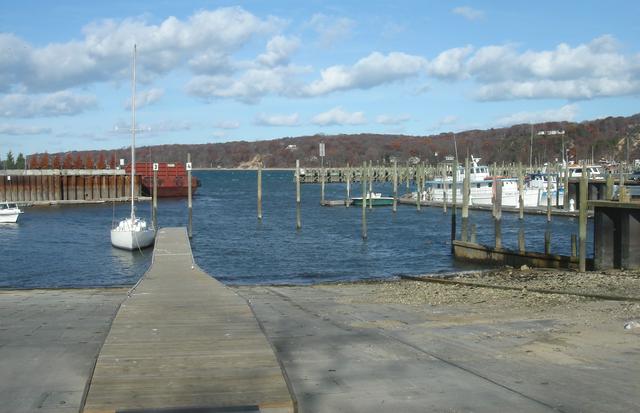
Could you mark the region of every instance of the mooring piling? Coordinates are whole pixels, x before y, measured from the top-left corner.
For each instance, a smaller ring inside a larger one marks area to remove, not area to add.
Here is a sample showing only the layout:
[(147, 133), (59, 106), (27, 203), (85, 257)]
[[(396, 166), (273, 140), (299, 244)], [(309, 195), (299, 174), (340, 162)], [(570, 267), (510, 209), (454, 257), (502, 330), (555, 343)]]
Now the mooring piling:
[(347, 208), (349, 207), (351, 202), (350, 201), (351, 196), (350, 193), (351, 173), (351, 169), (349, 165), (350, 164), (347, 164), (346, 175), (345, 180), (346, 178), (346, 194), (345, 205)]
[(367, 187), (366, 170), (367, 172), (366, 161), (363, 164), (361, 175), (362, 197), (362, 236), (363, 240), (367, 240), (367, 233), (366, 212), (366, 185)]
[(154, 165), (153, 172), (153, 177), (152, 210), (152, 223), (153, 227), (156, 232), (158, 227), (157, 224), (157, 195), (158, 171), (155, 163)]
[(500, 250), (502, 246), (501, 227), (502, 205), (502, 181), (496, 178), (494, 181), (495, 192), (494, 207), (494, 217), (495, 239), (495, 248)]
[(547, 182), (546, 183), (546, 193), (547, 203), (546, 214), (547, 222), (551, 222), (552, 197), (551, 196), (551, 183), (552, 175), (550, 172), (550, 166), (547, 166), (546, 175)]
[[(456, 240), (456, 227), (457, 221), (456, 223), (457, 205), (457, 188), (458, 162), (457, 157), (454, 164), (453, 172), (452, 193), (452, 210), (451, 217), (452, 215), (451, 222), (451, 241)], [(453, 249), (453, 241), (452, 243), (452, 251)]]
[(296, 228), (297, 230), (301, 229), (301, 205), (300, 182), (300, 162), (297, 158), (296, 163), (295, 177), (296, 179)]
[(544, 250), (547, 255), (551, 254), (551, 231), (548, 229), (546, 229), (544, 235)]
[(463, 197), (462, 212), (461, 210), (462, 218), (462, 222), (461, 237), (462, 241), (466, 242), (468, 238), (468, 225), (469, 211), (470, 189), (470, 165), (468, 156), (465, 160), (465, 174), (463, 180)]
[(521, 254), (524, 254), (526, 250), (525, 239), (525, 231), (523, 226), (522, 225), (519, 229), (518, 236), (518, 249)]
[(187, 169), (188, 191), (188, 237), (192, 239), (192, 187), (191, 156), (189, 152), (187, 155)]
[(579, 271), (584, 272), (586, 271), (586, 248), (587, 226), (587, 203), (588, 181), (588, 177), (586, 164), (582, 163), (582, 174), (579, 185), (579, 259)]
[(262, 163), (261, 161), (258, 165), (257, 176), (257, 218), (260, 222), (263, 218), (262, 213)]
[(393, 203), (392, 210), (394, 213), (397, 211), (398, 189), (398, 175), (397, 162), (395, 159), (393, 162)]

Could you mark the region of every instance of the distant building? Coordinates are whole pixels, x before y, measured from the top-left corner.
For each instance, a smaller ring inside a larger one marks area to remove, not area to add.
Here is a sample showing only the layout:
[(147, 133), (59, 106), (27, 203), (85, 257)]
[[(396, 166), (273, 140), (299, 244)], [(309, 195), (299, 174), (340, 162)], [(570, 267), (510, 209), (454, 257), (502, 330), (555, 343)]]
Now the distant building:
[(537, 135), (541, 136), (542, 135), (564, 135), (566, 131), (562, 130), (549, 130), (547, 131), (539, 131), (538, 130)]
[(285, 149), (291, 151), (297, 150), (297, 145), (293, 144), (288, 144), (290, 145), (287, 145)]

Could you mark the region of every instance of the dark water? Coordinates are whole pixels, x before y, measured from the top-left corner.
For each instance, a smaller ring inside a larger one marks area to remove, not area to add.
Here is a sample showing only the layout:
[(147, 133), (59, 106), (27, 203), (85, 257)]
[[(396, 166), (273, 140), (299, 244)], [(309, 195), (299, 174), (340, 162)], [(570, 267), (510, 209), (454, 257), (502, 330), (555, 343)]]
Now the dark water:
[[(400, 206), (395, 216), (389, 206), (368, 210), (368, 241), (361, 240), (361, 208), (319, 207), (320, 185), (302, 185), (302, 230), (295, 230), (295, 189), (292, 172), (270, 171), (263, 174), (263, 222), (256, 220), (256, 173), (245, 171), (197, 172), (202, 184), (194, 200), (192, 245), (196, 261), (203, 269), (225, 283), (240, 284), (283, 283), (311, 283), (327, 281), (387, 278), (403, 274), (435, 273), (471, 269), (454, 262), (450, 254), (450, 215), (437, 208), (423, 208), (420, 213), (412, 206)], [(77, 287), (134, 284), (150, 265), (151, 249), (132, 253), (111, 248), (109, 233), (112, 221), (128, 215), (128, 204), (27, 208), (18, 225), (0, 225), (0, 287)], [(552, 252), (569, 255), (571, 233), (577, 233), (577, 219), (555, 217), (549, 227), (552, 231)], [(187, 226), (186, 200), (159, 200), (159, 226)], [(545, 216), (526, 216), (525, 226), (528, 250), (543, 251), (546, 220)], [(479, 243), (493, 244), (493, 223), (490, 212), (470, 211), (470, 221), (477, 224)], [(519, 224), (517, 214), (503, 213), (503, 245), (516, 249)], [(326, 199), (344, 199), (345, 185), (331, 184), (326, 187)], [(139, 215), (150, 217), (148, 202), (137, 205)], [(391, 194), (391, 184), (377, 184), (375, 191)], [(353, 185), (353, 196), (359, 195), (359, 185)]]

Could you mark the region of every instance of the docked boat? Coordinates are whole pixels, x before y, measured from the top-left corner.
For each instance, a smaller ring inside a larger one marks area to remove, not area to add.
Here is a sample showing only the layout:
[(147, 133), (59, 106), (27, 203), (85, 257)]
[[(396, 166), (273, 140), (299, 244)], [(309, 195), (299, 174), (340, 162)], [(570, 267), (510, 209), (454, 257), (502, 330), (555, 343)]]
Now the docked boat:
[[(508, 207), (519, 207), (519, 193), (517, 179), (506, 177), (494, 177), (490, 175), (488, 166), (477, 164), (481, 160), (472, 156), (471, 161), (469, 179), (469, 205), (491, 206), (495, 195), (497, 184), (502, 186), (502, 205)], [(453, 200), (453, 176), (448, 176), (444, 178), (438, 178), (432, 181), (426, 182), (426, 190), (422, 192), (421, 199), (424, 201), (443, 202), (446, 196), (447, 203)], [(524, 207), (531, 207), (538, 206), (539, 191), (525, 186), (523, 190)], [(461, 204), (463, 200), (463, 181), (465, 177), (465, 168), (460, 166), (456, 173), (457, 182), (456, 203)]]
[[(590, 180), (603, 180), (605, 179), (601, 169), (600, 165), (586, 165), (586, 171)], [(579, 165), (569, 165), (568, 168), (570, 178), (580, 178), (582, 175), (583, 166)]]
[[(376, 206), (388, 206), (393, 205), (394, 197), (386, 197), (379, 193), (370, 192), (364, 199), (367, 205)], [(363, 202), (363, 197), (352, 197), (351, 200), (354, 206), (361, 206)]]
[(547, 206), (547, 200), (550, 196), (552, 206), (563, 206), (564, 189), (559, 187), (557, 174), (532, 173), (527, 176), (527, 188), (538, 192), (537, 203), (540, 206)]
[(140, 249), (151, 246), (154, 242), (155, 238), (155, 229), (148, 225), (144, 219), (135, 216), (135, 187), (134, 183), (135, 169), (135, 140), (136, 128), (135, 107), (136, 109), (135, 99), (136, 95), (135, 90), (136, 47), (134, 45), (133, 62), (132, 91), (132, 124), (131, 163), (130, 173), (131, 175), (131, 206), (130, 217), (122, 220), (111, 231), (111, 243), (115, 247), (127, 250), (133, 250)]
[(0, 223), (16, 223), (18, 219), (19, 215), (23, 213), (16, 204), (10, 204), (5, 202), (4, 204), (0, 204)]

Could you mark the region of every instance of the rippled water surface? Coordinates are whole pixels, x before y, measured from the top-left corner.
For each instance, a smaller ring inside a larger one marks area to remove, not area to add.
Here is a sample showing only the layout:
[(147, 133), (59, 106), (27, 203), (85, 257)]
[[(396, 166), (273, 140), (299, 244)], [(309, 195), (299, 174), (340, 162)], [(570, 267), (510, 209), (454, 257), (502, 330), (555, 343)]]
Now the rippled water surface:
[[(302, 185), (302, 230), (295, 230), (295, 190), (292, 171), (265, 171), (263, 177), (263, 222), (256, 220), (256, 173), (251, 171), (213, 171), (196, 173), (202, 184), (193, 202), (193, 252), (200, 267), (223, 282), (232, 284), (301, 283), (393, 277), (402, 274), (446, 272), (471, 268), (454, 262), (450, 254), (450, 215), (437, 208), (423, 208), (419, 213), (414, 206), (400, 206), (395, 215), (389, 206), (368, 210), (368, 240), (361, 239), (361, 208), (319, 207), (320, 185)], [(132, 253), (111, 248), (109, 233), (112, 221), (128, 215), (128, 204), (26, 208), (17, 225), (0, 224), (0, 287), (76, 287), (133, 284), (141, 277), (150, 264), (152, 249)], [(577, 219), (554, 217), (549, 227), (553, 233), (552, 252), (569, 254), (571, 233), (577, 233)], [(186, 200), (160, 199), (158, 213), (160, 226), (187, 226)], [(526, 216), (527, 249), (542, 251), (546, 221), (545, 216)], [(470, 220), (478, 226), (478, 242), (493, 244), (493, 223), (489, 212), (471, 211)], [(520, 223), (516, 214), (503, 213), (503, 245), (515, 248)], [(326, 186), (326, 199), (344, 199), (346, 187), (340, 183)], [(150, 216), (150, 203), (138, 204), (138, 215)], [(391, 184), (378, 184), (376, 191), (391, 195)], [(354, 185), (354, 196), (359, 195), (359, 185)]]

